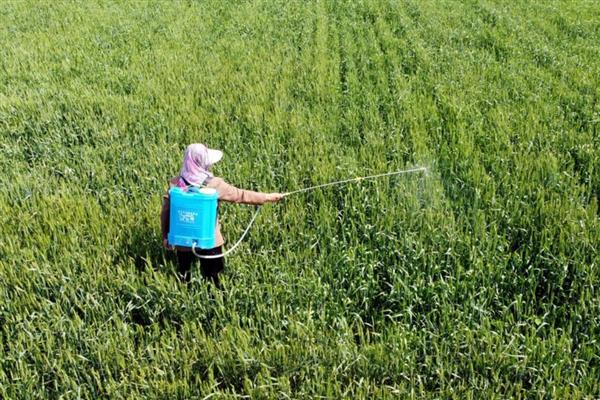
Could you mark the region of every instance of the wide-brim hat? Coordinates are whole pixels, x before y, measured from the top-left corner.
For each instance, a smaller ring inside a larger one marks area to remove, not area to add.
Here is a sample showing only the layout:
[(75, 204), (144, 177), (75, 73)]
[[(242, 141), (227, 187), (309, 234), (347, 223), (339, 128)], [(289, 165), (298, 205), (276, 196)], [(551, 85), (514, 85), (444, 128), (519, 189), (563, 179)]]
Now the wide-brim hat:
[(207, 162), (209, 165), (213, 165), (222, 159), (223, 155), (223, 152), (219, 150), (207, 148), (208, 157)]

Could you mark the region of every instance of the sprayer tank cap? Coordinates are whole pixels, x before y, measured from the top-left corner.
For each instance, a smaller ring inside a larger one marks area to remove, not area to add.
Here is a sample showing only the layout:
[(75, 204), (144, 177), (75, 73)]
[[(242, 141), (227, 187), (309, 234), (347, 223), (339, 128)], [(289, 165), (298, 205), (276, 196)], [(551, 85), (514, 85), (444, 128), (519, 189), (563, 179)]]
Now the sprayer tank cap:
[(199, 192), (203, 194), (211, 195), (216, 193), (216, 189), (214, 188), (208, 188), (204, 187), (204, 188), (199, 189)]

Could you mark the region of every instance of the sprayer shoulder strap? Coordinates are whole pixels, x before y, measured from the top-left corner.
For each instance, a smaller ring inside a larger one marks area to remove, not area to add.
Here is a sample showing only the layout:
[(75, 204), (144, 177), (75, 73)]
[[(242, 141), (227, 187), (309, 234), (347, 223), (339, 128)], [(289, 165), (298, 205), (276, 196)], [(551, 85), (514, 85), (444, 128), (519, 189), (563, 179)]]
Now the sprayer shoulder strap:
[(194, 185), (187, 181), (184, 177), (180, 175), (181, 180), (185, 183), (186, 187), (186, 189), (189, 189), (191, 187), (205, 188), (206, 186), (206, 184), (204, 182), (200, 185), (198, 186)]

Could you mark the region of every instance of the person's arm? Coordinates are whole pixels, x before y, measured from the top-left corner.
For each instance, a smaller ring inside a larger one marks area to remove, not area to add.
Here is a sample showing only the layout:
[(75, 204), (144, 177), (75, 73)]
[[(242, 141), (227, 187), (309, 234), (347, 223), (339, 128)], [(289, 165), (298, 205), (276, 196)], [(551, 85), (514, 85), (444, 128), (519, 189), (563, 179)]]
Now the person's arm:
[(279, 193), (264, 193), (241, 189), (227, 183), (223, 179), (214, 177), (207, 185), (209, 187), (215, 188), (219, 195), (219, 200), (236, 203), (256, 205), (260, 205), (269, 202), (275, 202), (282, 199), (283, 195)]
[(162, 241), (164, 246), (168, 248), (168, 243), (167, 238), (169, 230), (170, 206), (170, 199), (168, 193), (163, 196), (163, 202), (161, 212), (161, 225)]

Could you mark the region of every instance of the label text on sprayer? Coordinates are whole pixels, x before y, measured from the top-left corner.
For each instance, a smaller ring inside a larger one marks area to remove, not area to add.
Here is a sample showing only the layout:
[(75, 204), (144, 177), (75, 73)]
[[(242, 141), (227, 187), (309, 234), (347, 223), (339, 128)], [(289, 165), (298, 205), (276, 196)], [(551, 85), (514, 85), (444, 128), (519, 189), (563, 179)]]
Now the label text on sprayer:
[(188, 211), (178, 210), (179, 221), (184, 223), (188, 223), (192, 224), (195, 223), (196, 218), (198, 214), (197, 212)]

